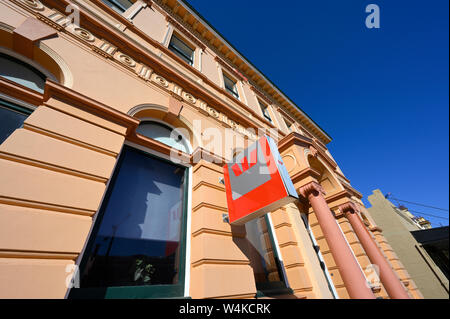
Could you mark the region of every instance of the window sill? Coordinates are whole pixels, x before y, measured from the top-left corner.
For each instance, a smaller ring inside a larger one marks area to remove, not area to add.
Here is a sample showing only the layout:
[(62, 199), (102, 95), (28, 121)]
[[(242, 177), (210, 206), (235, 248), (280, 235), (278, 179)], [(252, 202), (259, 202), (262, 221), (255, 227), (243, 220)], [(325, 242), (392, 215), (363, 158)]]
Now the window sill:
[(288, 288), (279, 288), (281, 289), (262, 290), (258, 290), (255, 297), (257, 299), (261, 299), (261, 298), (278, 296), (283, 295), (293, 295), (294, 293), (294, 291), (292, 289)]
[(156, 285), (152, 286), (135, 286), (113, 287), (77, 288), (71, 289), (68, 296), (68, 299), (179, 299), (192, 298), (184, 296), (184, 289), (183, 285)]

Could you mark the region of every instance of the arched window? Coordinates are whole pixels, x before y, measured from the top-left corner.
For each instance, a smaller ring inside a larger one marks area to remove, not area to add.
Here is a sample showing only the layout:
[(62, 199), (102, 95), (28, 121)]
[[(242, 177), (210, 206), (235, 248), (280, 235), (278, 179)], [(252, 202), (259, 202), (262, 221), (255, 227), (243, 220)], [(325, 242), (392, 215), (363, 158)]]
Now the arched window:
[(0, 76), (17, 83), (27, 87), (40, 93), (44, 92), (45, 83), (47, 76), (34, 67), (16, 58), (6, 54), (0, 52)]
[[(89, 296), (96, 298), (148, 298), (183, 297), (185, 292), (186, 245), (189, 181), (189, 168), (148, 153), (145, 149), (139, 148), (126, 144), (122, 151), (97, 218), (80, 263), (79, 287), (70, 291), (69, 298), (85, 298)], [(144, 121), (137, 130), (138, 133), (185, 152), (190, 152), (190, 145), (182, 134), (166, 125), (155, 121)]]
[(158, 141), (176, 149), (177, 149), (189, 154), (191, 150), (190, 151), (189, 143), (186, 137), (178, 130), (170, 127), (162, 123), (154, 121), (145, 121), (140, 124), (136, 132), (140, 134)]
[[(23, 58), (24, 61), (14, 56), (18, 55), (14, 53), (6, 54), (4, 49), (0, 47), (0, 78), (4, 78), (29, 88), (40, 93), (44, 92), (46, 78), (49, 77), (55, 81), (54, 77), (49, 74), (47, 75), (40, 71), (35, 67), (25, 62), (27, 59)], [(0, 100), (0, 144), (4, 142), (14, 131), (22, 126), (25, 120), (32, 112), (34, 108), (16, 99), (12, 99), (7, 96), (3, 96)]]

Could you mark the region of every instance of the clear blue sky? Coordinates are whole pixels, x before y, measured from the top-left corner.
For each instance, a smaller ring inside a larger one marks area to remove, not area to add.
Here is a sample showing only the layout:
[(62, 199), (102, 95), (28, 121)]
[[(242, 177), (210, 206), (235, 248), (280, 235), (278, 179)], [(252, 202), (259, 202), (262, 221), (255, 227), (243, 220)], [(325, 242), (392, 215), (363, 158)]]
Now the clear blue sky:
[[(377, 188), (400, 199), (449, 209), (449, 79), (449, 0), (375, 0), (369, 1), (301, 0), (291, 1), (242, 0), (236, 1), (186, 0), (236, 48), (329, 134), (333, 139), (328, 147), (352, 185), (364, 195), (364, 202), (368, 205), (367, 196)], [(377, 4), (380, 9), (380, 29), (365, 28), (366, 6), (371, 3)], [(405, 204), (410, 209), (439, 216), (449, 216), (446, 212)], [(448, 220), (422, 215), (431, 221), (433, 226), (448, 225)]]

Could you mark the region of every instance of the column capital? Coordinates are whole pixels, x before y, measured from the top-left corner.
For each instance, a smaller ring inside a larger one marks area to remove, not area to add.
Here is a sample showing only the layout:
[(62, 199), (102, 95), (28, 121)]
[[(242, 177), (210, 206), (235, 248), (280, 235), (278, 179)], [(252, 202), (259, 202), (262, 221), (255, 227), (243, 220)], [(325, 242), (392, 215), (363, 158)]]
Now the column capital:
[(310, 194), (315, 193), (315, 192), (319, 194), (324, 195), (326, 194), (323, 188), (318, 182), (312, 181), (303, 186), (299, 187), (298, 192), (300, 195), (307, 199)]
[(342, 214), (353, 213), (351, 214), (359, 212), (359, 210), (357, 206), (352, 202), (349, 202), (342, 204), (338, 206), (338, 209)]

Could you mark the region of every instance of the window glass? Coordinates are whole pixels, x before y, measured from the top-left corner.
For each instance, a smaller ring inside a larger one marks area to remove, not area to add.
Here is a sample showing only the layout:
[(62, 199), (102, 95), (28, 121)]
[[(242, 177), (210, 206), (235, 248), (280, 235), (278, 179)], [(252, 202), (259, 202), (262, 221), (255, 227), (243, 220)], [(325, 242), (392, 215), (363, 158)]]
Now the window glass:
[(258, 100), (260, 107), (264, 117), (269, 121), (272, 122), (272, 120), (269, 113), (268, 106), (263, 103), (262, 102)]
[(4, 142), (16, 129), (22, 127), (23, 123), (27, 117), (30, 112), (25, 112), (19, 111), (10, 104), (1, 100), (0, 101), (0, 144)]
[(190, 65), (193, 65), (194, 54), (194, 50), (183, 42), (177, 36), (173, 35), (170, 42), (169, 47), (169, 49), (186, 62)]
[(327, 281), (328, 287), (331, 293), (333, 294), (334, 298), (338, 298), (338, 296), (336, 290), (335, 290), (333, 282), (329, 273), (322, 255), (316, 240), (312, 232), (309, 224), (307, 215), (302, 213), (300, 218), (298, 215), (294, 215), (294, 220), (297, 224), (298, 225), (300, 223), (299, 218), (303, 221), (304, 225), (311, 240), (311, 243), (318, 259), (321, 269), (324, 274)]
[(102, 2), (106, 4), (116, 11), (120, 13), (122, 13), (126, 11), (127, 9), (133, 5), (133, 1), (127, 0), (102, 0)]
[(151, 121), (140, 124), (136, 132), (147, 137), (154, 139), (176, 149), (180, 150), (186, 153), (190, 153), (188, 143), (181, 134), (178, 134), (177, 131), (163, 124), (156, 122), (152, 122)]
[(235, 97), (239, 99), (239, 96), (237, 91), (236, 82), (235, 82), (228, 77), (227, 75), (223, 74), (224, 81), (225, 87), (226, 90)]
[(13, 57), (0, 53), (0, 76), (17, 83), (27, 87), (38, 92), (43, 93), (44, 91), (46, 76), (39, 71), (33, 67)]
[(111, 185), (102, 208), (102, 213), (96, 223), (100, 223), (91, 240), (89, 248), (84, 257), (85, 263), (81, 273), (81, 288), (154, 285), (170, 285), (179, 283), (180, 255), (180, 246), (185, 183), (185, 168), (173, 164), (150, 156), (132, 148), (125, 146), (113, 181)]
[(284, 117), (283, 118), (284, 120), (286, 125), (287, 125), (289, 131), (292, 132), (294, 130), (293, 127), (293, 122), (292, 122)]
[(245, 224), (247, 244), (248, 244), (248, 255), (254, 274), (256, 284), (271, 282), (279, 282), (281, 278), (270, 236), (265, 218), (266, 217), (260, 217), (260, 218), (250, 221)]

